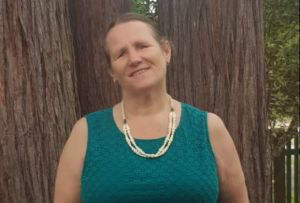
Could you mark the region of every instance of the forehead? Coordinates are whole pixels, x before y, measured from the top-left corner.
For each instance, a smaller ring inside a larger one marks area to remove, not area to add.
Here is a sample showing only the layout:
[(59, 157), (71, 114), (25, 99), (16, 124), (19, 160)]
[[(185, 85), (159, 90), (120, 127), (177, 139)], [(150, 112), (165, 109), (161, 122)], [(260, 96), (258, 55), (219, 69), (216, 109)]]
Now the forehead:
[(145, 23), (137, 21), (133, 21), (133, 22), (122, 23), (117, 25), (109, 31), (107, 38), (107, 48), (110, 49), (119, 48), (120, 46), (124, 46), (126, 43), (133, 42), (137, 40), (151, 41), (155, 40), (153, 36), (154, 36), (154, 34), (151, 28)]

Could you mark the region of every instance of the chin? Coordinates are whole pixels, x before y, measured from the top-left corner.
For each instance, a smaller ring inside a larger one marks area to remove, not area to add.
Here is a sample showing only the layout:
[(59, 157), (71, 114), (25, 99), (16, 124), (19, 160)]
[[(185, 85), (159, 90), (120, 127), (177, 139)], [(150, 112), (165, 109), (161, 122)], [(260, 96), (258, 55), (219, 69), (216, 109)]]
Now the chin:
[(154, 86), (152, 85), (147, 84), (143, 85), (140, 85), (132, 87), (132, 90), (136, 92), (142, 92), (150, 90), (154, 88)]
[(132, 91), (137, 92), (143, 92), (148, 91), (150, 90), (159, 88), (159, 87), (164, 84), (158, 81), (154, 81), (150, 82), (149, 80), (149, 82), (143, 81), (143, 82), (138, 84), (134, 84), (131, 88)]

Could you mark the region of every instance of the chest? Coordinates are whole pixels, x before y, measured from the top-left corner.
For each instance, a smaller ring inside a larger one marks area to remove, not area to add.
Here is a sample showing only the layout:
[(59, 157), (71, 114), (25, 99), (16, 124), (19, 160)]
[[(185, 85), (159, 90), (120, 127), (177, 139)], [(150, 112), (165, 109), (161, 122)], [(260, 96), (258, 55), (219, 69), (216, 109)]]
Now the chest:
[(163, 137), (165, 137), (168, 133), (169, 118), (167, 118), (160, 116), (162, 117), (158, 117), (149, 119), (139, 119), (129, 120), (128, 123), (129, 126), (131, 131), (131, 134), (134, 138), (139, 139), (157, 139)]
[[(170, 119), (169, 114), (170, 112), (166, 111), (161, 113), (154, 115), (146, 117), (128, 117), (126, 118), (128, 125), (129, 125), (132, 137), (145, 140), (156, 139), (161, 138), (167, 136), (168, 132), (168, 127), (170, 123)], [(114, 112), (114, 120), (117, 126), (122, 133), (123, 129), (123, 121), (121, 118), (121, 114), (120, 116), (118, 112)], [(176, 120), (176, 127), (178, 127), (180, 122), (181, 116), (181, 108), (179, 105), (175, 111), (177, 117)]]
[[(157, 116), (146, 117), (128, 118), (126, 119), (128, 124), (130, 128), (131, 135), (133, 138), (146, 140), (155, 139), (165, 137), (168, 133), (169, 118), (165, 115), (155, 115)], [(123, 126), (124, 124), (121, 119), (115, 119), (115, 122), (120, 132), (123, 132)]]
[[(87, 202), (91, 203), (101, 199), (104, 202), (116, 202), (120, 203), (125, 202), (158, 202), (172, 202), (191, 203), (200, 202), (215, 203), (218, 195), (218, 182), (216, 172), (216, 167), (211, 152), (198, 148), (195, 154), (196, 144), (188, 140), (188, 136), (179, 129), (176, 135), (173, 143), (166, 154), (158, 159), (145, 159), (133, 154), (125, 142), (115, 143), (115, 147), (112, 146), (100, 149), (101, 159), (99, 155), (93, 157), (89, 160), (95, 160), (85, 164), (93, 168), (93, 173), (84, 173), (82, 180), (82, 193)], [(142, 148), (147, 153), (154, 153), (162, 144), (165, 139), (159, 139), (150, 141), (136, 140), (138, 146)]]

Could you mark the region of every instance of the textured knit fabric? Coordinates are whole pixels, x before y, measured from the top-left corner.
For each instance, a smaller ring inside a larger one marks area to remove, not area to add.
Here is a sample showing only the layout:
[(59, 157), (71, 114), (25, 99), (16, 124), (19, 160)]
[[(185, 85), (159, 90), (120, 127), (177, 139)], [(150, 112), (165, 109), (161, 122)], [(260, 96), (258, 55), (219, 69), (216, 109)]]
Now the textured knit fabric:
[[(117, 127), (113, 119), (112, 108), (90, 114), (86, 116), (88, 127), (88, 141), (86, 155), (81, 180), (81, 197), (83, 203), (113, 203), (111, 202), (121, 203), (216, 203), (219, 192), (216, 164), (209, 138), (207, 124), (207, 113), (190, 106), (182, 103), (182, 114), (180, 123), (175, 133), (173, 142), (165, 155), (156, 159), (146, 159), (134, 154), (127, 144), (124, 136)], [(143, 140), (135, 139), (138, 146), (147, 153), (156, 153), (163, 143), (164, 138), (150, 140)]]

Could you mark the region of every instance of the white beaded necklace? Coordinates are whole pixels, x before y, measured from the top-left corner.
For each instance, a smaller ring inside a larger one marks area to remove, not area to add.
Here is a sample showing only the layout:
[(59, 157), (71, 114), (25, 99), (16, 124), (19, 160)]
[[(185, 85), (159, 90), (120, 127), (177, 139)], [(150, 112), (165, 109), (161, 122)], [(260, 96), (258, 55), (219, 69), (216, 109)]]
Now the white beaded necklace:
[(147, 158), (157, 158), (165, 154), (166, 152), (169, 148), (173, 140), (174, 134), (175, 134), (176, 116), (173, 105), (173, 100), (170, 95), (171, 111), (169, 117), (168, 135), (167, 135), (163, 144), (156, 154), (148, 154), (146, 153), (136, 145), (134, 138), (131, 135), (130, 128), (126, 120), (124, 110), (124, 103), (122, 100), (121, 105), (123, 120), (124, 125), (123, 126), (123, 131), (125, 135), (125, 138), (127, 143), (134, 153), (142, 157)]

